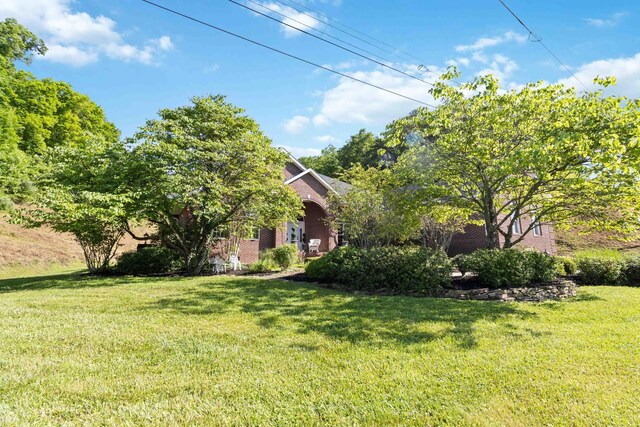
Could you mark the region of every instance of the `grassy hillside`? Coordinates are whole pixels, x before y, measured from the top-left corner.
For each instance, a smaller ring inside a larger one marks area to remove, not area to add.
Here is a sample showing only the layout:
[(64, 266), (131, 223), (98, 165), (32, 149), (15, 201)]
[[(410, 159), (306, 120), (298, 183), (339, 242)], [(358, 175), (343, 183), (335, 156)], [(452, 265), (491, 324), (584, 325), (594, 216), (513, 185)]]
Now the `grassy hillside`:
[(179, 278), (96, 278), (74, 275), (0, 281), (0, 425), (252, 425), (354, 426), (358, 425), (519, 426), (571, 426), (640, 425), (638, 406), (640, 345), (640, 288), (582, 287), (577, 299), (536, 304), (353, 295), (306, 285), (253, 278), (221, 277)]
[(612, 233), (597, 232), (588, 234), (581, 234), (578, 229), (573, 229), (569, 230), (556, 230), (556, 241), (559, 254), (571, 254), (580, 251), (595, 249), (611, 249), (620, 251), (626, 253), (640, 253), (640, 241), (624, 242)]
[[(0, 275), (7, 277), (8, 272), (24, 270), (25, 267), (30, 268), (34, 271), (43, 270), (57, 270), (62, 266), (69, 266), (80, 267), (84, 264), (83, 251), (72, 235), (65, 233), (57, 233), (48, 228), (27, 229), (15, 224), (10, 224), (7, 217), (0, 213)], [(137, 242), (125, 235), (118, 252), (135, 249)]]

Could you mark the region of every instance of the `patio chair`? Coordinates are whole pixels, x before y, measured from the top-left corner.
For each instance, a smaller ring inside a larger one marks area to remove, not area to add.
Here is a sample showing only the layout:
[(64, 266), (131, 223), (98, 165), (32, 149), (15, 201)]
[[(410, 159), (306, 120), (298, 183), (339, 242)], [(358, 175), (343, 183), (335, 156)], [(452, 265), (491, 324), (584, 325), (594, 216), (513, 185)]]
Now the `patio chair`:
[(220, 256), (216, 255), (215, 257), (209, 259), (209, 262), (212, 268), (212, 270), (215, 274), (226, 273), (226, 266), (224, 262)]
[(237, 255), (230, 255), (229, 258), (229, 265), (233, 268), (234, 272), (236, 270), (242, 270), (242, 265)]
[(319, 248), (321, 241), (321, 239), (310, 239), (309, 241), (308, 248), (309, 252), (319, 252)]

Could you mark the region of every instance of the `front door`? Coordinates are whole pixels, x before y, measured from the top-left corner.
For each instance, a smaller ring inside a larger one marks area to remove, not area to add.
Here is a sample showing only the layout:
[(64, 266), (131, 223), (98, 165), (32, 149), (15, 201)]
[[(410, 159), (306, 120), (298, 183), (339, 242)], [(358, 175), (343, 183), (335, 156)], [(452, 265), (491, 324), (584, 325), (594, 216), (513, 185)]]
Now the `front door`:
[(286, 242), (292, 244), (297, 244), (299, 250), (304, 250), (307, 241), (305, 231), (305, 225), (304, 218), (300, 218), (297, 222), (287, 222), (287, 230)]

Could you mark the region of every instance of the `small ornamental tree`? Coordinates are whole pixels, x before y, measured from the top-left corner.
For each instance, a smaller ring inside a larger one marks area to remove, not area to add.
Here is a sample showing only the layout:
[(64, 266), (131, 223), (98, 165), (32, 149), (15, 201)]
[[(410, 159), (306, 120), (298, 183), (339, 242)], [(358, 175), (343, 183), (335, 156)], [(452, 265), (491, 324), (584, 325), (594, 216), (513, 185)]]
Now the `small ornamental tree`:
[(149, 220), (158, 226), (162, 243), (182, 255), (188, 274), (199, 274), (208, 258), (209, 249), (217, 240), (217, 231), (231, 224), (243, 223), (250, 227), (277, 227), (285, 221), (297, 218), (301, 211), (302, 202), (295, 192), (284, 184), (283, 170), (287, 159), (286, 153), (273, 147), (254, 120), (242, 114), (244, 110), (227, 103), (222, 95), (191, 98), (191, 105), (159, 111), (159, 119), (149, 120), (130, 141), (132, 149), (126, 182), (133, 199), (131, 209), (137, 217)]
[[(460, 77), (452, 68), (430, 92), (441, 104), (435, 110), (419, 109), (409, 116), (392, 123), (386, 130), (392, 144), (404, 144), (408, 139), (421, 141), (401, 157), (399, 167), (416, 172), (413, 187), (432, 190), (425, 193), (431, 195), (439, 191), (441, 203), (466, 210), (480, 218), (486, 229), (488, 248), (510, 247), (524, 239), (539, 222), (552, 222), (557, 225), (580, 224), (596, 229), (613, 230), (634, 235), (640, 228), (640, 103), (623, 97), (604, 96), (603, 90), (582, 94), (558, 84), (531, 83), (519, 90), (503, 91), (493, 76), (483, 76), (459, 87), (448, 86), (446, 80)], [(536, 219), (520, 235), (513, 235), (513, 225), (522, 215)], [(604, 88), (615, 82), (613, 78), (595, 80)]]
[(402, 208), (401, 204), (396, 203), (398, 187), (391, 170), (381, 170), (374, 168), (366, 169), (360, 165), (356, 165), (342, 176), (352, 184), (345, 194), (333, 194), (329, 196), (329, 210), (331, 226), (334, 230), (342, 227), (350, 245), (366, 249), (376, 246), (384, 246), (405, 241), (415, 236), (417, 227), (413, 213)]
[(40, 176), (37, 183), (39, 189), (35, 204), (31, 207), (22, 209), (19, 218), (25, 225), (32, 227), (47, 225), (59, 232), (67, 232), (73, 234), (83, 249), (85, 260), (90, 273), (105, 271), (115, 254), (120, 240), (123, 236), (126, 228), (128, 199), (127, 195), (120, 192), (117, 178), (121, 174), (122, 160), (126, 153), (123, 144), (109, 142), (91, 137), (83, 147), (59, 147), (49, 151), (46, 161), (47, 168)]

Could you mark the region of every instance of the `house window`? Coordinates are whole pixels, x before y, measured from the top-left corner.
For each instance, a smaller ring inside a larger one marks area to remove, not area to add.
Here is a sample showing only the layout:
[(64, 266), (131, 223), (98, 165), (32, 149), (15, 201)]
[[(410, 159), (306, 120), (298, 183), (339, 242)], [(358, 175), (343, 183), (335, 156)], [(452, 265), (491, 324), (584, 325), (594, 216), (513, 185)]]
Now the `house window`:
[(536, 236), (542, 236), (542, 226), (535, 216), (532, 219), (534, 223), (533, 230), (533, 235)]
[(512, 234), (522, 234), (522, 228), (520, 219), (519, 217), (515, 219), (512, 224)]
[(253, 227), (248, 235), (248, 239), (251, 240), (259, 240), (260, 236), (260, 228), (258, 227)]

